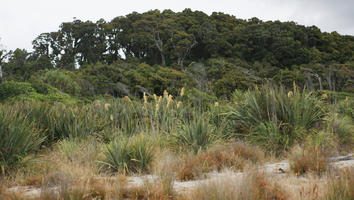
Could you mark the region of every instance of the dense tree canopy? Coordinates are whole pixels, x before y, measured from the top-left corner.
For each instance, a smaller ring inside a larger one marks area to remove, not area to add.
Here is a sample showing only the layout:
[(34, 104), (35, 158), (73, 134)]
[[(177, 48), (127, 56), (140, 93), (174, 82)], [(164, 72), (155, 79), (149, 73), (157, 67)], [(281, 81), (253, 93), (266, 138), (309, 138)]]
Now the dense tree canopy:
[(64, 70), (64, 75), (73, 70), (69, 77), (79, 85), (81, 95), (109, 94), (114, 96), (137, 95), (141, 92), (152, 93), (161, 93), (165, 89), (174, 90), (178, 87), (191, 86), (219, 96), (228, 97), (234, 89), (246, 89), (255, 85), (270, 81), (290, 87), (294, 82), (299, 86), (314, 89), (354, 92), (354, 36), (344, 36), (335, 32), (327, 33), (314, 26), (306, 27), (293, 22), (263, 21), (256, 18), (245, 20), (223, 13), (215, 12), (210, 15), (189, 9), (180, 12), (152, 10), (144, 13), (134, 12), (125, 16), (119, 16), (108, 22), (102, 19), (96, 22), (75, 20), (61, 24), (58, 31), (40, 34), (33, 42), (34, 52), (19, 49), (10, 52), (0, 51), (0, 63), (5, 80), (31, 81), (41, 76), (48, 77), (38, 79), (50, 84), (54, 79), (50, 77), (57, 72), (51, 74), (46, 70)]

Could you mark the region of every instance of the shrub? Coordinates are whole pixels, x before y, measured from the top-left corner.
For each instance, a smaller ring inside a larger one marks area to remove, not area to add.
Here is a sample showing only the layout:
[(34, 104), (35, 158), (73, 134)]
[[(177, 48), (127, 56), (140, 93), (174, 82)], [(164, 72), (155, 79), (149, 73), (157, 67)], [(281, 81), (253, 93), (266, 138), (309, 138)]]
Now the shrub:
[(347, 116), (352, 117), (350, 118), (354, 119), (354, 97), (346, 97), (346, 99), (342, 101), (338, 101), (336, 105), (338, 109), (338, 112)]
[(353, 119), (348, 116), (341, 116), (336, 113), (332, 114), (327, 117), (326, 116), (327, 126), (328, 124), (327, 131), (330, 133), (332, 133), (337, 137), (342, 148), (349, 147), (349, 150), (354, 144), (354, 128)]
[(0, 101), (5, 101), (9, 102), (18, 101), (38, 101), (53, 102), (57, 102), (70, 103), (78, 101), (69, 95), (61, 92), (47, 84), (41, 83), (37, 83), (15, 82), (11, 81), (9, 82), (5, 82), (0, 84)]
[(217, 99), (216, 97), (205, 92), (199, 90), (195, 88), (193, 88), (186, 91), (185, 94), (181, 99), (183, 99), (183, 102), (188, 103), (195, 107), (200, 107), (205, 109), (206, 108), (210, 105), (217, 101)]
[(73, 95), (77, 95), (79, 94), (81, 89), (79, 85), (75, 82), (75, 80), (68, 75), (69, 72), (65, 73), (64, 71), (54, 70), (51, 70), (47, 71), (42, 75), (40, 79), (41, 81), (50, 85), (58, 89), (63, 92)]
[(1, 106), (4, 110), (10, 110), (16, 114), (25, 113), (26, 117), (26, 120), (32, 122), (35, 127), (40, 130), (42, 136), (46, 137), (46, 143), (50, 144), (61, 139), (68, 138), (83, 138), (85, 137), (101, 131), (104, 124), (96, 112), (94, 112), (90, 106), (80, 105), (63, 104), (59, 103), (55, 104), (51, 104), (47, 102), (27, 101), (22, 102), (17, 102), (10, 104), (5, 104)]
[(104, 155), (105, 159), (101, 162), (103, 166), (114, 171), (126, 173), (145, 172), (147, 171), (149, 167), (153, 160), (154, 152), (150, 142), (140, 134), (129, 139), (123, 138), (118, 138), (107, 145), (105, 152), (104, 150)]
[[(285, 149), (287, 149), (296, 141), (300, 140), (314, 129), (318, 123), (322, 121), (325, 113), (323, 107), (322, 101), (311, 93), (304, 90), (301, 92), (294, 86), (294, 90), (287, 93), (284, 88), (278, 88), (265, 85), (260, 88), (256, 87), (253, 91), (248, 91), (244, 93), (236, 90), (233, 95), (234, 104), (230, 107), (229, 118), (233, 120), (235, 131), (243, 133), (243, 136), (258, 144), (278, 153)], [(273, 145), (268, 145), (270, 141)]]
[(175, 136), (178, 144), (184, 146), (186, 146), (193, 150), (195, 154), (196, 153), (200, 150), (206, 149), (207, 146), (217, 141), (218, 137), (216, 133), (215, 128), (208, 123), (208, 119), (202, 116), (198, 117), (195, 117), (198, 119), (191, 119), (193, 120), (187, 122), (183, 125), (182, 126), (182, 130)]
[(11, 82), (4, 82), (0, 84), (0, 101), (3, 101), (10, 97), (19, 96), (17, 95), (25, 94), (29, 94), (36, 91), (35, 90), (30, 84), (31, 83), (9, 81)]
[(72, 162), (80, 163), (81, 165), (86, 164), (95, 163), (99, 150), (99, 146), (97, 143), (96, 138), (94, 138), (88, 137), (90, 138), (80, 139), (65, 139), (60, 141), (55, 145), (59, 153), (65, 158)]
[(0, 107), (0, 166), (2, 170), (2, 173), (13, 168), (23, 160), (23, 158), (39, 149), (40, 144), (42, 143), (44, 138), (40, 137), (37, 130), (26, 118), (26, 116), (15, 112), (10, 108), (7, 111)]

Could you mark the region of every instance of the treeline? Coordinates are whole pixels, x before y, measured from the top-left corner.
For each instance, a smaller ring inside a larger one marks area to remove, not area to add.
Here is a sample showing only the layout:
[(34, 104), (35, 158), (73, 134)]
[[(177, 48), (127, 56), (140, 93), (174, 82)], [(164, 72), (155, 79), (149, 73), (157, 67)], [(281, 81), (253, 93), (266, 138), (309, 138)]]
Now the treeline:
[(323, 33), (315, 26), (307, 27), (291, 22), (269, 21), (262, 21), (256, 18), (245, 20), (223, 13), (215, 13), (208, 15), (202, 12), (186, 9), (180, 12), (152, 10), (144, 13), (134, 12), (125, 16), (116, 17), (110, 22), (100, 20), (96, 22), (76, 20), (69, 22), (62, 23), (58, 31), (40, 34), (33, 42), (34, 51), (30, 53), (24, 50), (18, 49), (7, 54), (8, 59), (2, 59), (3, 80), (28, 81), (38, 80), (48, 70), (63, 70), (59, 73), (68, 74), (84, 91), (81, 95), (92, 95), (109, 94), (113, 96), (134, 95), (144, 92), (161, 94), (164, 89), (172, 90), (182, 86), (196, 87), (200, 90), (214, 94), (219, 97), (227, 97), (236, 89), (246, 89), (258, 84), (269, 82), (290, 86), (295, 82), (298, 86), (313, 89), (354, 92), (354, 36), (343, 36), (335, 32), (329, 33)]

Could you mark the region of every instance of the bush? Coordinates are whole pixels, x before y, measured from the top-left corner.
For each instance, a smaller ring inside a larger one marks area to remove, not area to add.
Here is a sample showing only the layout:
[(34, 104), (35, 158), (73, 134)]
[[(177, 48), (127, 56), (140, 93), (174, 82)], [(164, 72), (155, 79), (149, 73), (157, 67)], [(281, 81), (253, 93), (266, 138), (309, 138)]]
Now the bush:
[(341, 146), (342, 149), (349, 148), (347, 149), (352, 150), (354, 143), (354, 128), (353, 119), (348, 116), (341, 116), (336, 113), (334, 113), (326, 117), (327, 125), (327, 131), (337, 137)]
[(216, 97), (205, 92), (199, 90), (195, 88), (193, 88), (186, 91), (185, 94), (182, 99), (183, 99), (183, 102), (191, 104), (194, 107), (199, 107), (206, 108), (210, 105), (217, 101), (217, 99)]
[(75, 81), (75, 80), (66, 73), (70, 73), (69, 72), (65, 73), (64, 71), (54, 70), (51, 70), (47, 71), (42, 75), (40, 79), (41, 81), (50, 85), (58, 89), (63, 92), (73, 95), (77, 95), (79, 94), (81, 89), (79, 85)]
[(40, 144), (43, 142), (44, 138), (39, 136), (38, 130), (34, 128), (33, 124), (30, 123), (26, 118), (26, 116), (15, 112), (10, 108), (7, 110), (0, 108), (0, 166), (3, 172), (4, 172), (13, 168), (22, 161), (24, 157), (33, 152), (39, 149)]
[(349, 98), (348, 96), (345, 100), (337, 102), (336, 107), (337, 105), (338, 111), (338, 112), (342, 114), (352, 118), (353, 120), (354, 118), (354, 97)]
[(198, 119), (193, 119), (189, 121), (182, 125), (182, 130), (176, 135), (175, 136), (178, 144), (182, 146), (186, 146), (193, 150), (195, 154), (196, 153), (200, 150), (206, 149), (208, 145), (212, 144), (218, 140), (218, 136), (216, 133), (216, 129), (208, 123), (208, 119), (202, 116), (198, 117), (195, 117)]
[(27, 95), (31, 93), (35, 92), (35, 90), (31, 85), (30, 83), (9, 81), (11, 82), (4, 82), (0, 84), (0, 101), (3, 101), (7, 99), (8, 98), (16, 96), (23, 94)]
[(113, 171), (127, 173), (146, 172), (153, 160), (154, 152), (150, 142), (142, 135), (138, 135), (129, 139), (123, 138), (118, 138), (107, 145), (106, 149), (104, 152), (104, 160), (102, 161), (103, 167), (107, 168)]
[(229, 117), (233, 121), (235, 132), (241, 132), (243, 136), (271, 151), (280, 152), (289, 148), (293, 143), (302, 139), (315, 128), (323, 119), (325, 112), (323, 108), (324, 106), (321, 100), (315, 96), (310, 92), (305, 91), (300, 92), (297, 88), (287, 93), (284, 88), (278, 88), (265, 85), (260, 88), (256, 87), (253, 91), (248, 91), (244, 93), (236, 90), (233, 95), (234, 104), (230, 108)]
[(64, 138), (83, 138), (101, 131), (105, 125), (103, 119), (99, 118), (97, 113), (93, 110), (91, 106), (64, 104), (59, 103), (57, 104), (52, 104), (35, 101), (24, 101), (15, 103), (2, 105), (3, 110), (10, 110), (16, 114), (24, 113), (26, 117), (26, 121), (32, 122), (35, 127), (40, 130), (42, 136), (46, 137), (45, 144), (50, 144)]
[(57, 102), (70, 103), (78, 101), (69, 95), (61, 92), (47, 84), (43, 83), (39, 83), (15, 82), (11, 81), (9, 82), (5, 82), (0, 84), (0, 101), (14, 102), (15, 101), (38, 101), (53, 102)]

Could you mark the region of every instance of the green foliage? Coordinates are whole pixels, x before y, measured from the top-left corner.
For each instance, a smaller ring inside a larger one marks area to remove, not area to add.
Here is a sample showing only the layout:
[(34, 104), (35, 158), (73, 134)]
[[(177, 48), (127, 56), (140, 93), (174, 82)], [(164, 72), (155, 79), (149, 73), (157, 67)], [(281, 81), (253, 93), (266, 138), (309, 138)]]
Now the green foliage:
[(1, 107), (4, 109), (8, 109), (12, 107), (11, 111), (15, 114), (26, 113), (26, 120), (33, 122), (34, 126), (41, 130), (41, 135), (46, 137), (46, 143), (49, 144), (64, 138), (83, 138), (93, 134), (101, 131), (104, 125), (101, 124), (99, 119), (96, 113), (89, 107), (81, 105), (71, 105), (69, 104), (65, 105), (60, 103), (56, 104), (52, 104), (33, 101), (27, 101), (11, 104), (6, 104)]
[(205, 92), (199, 90), (195, 88), (190, 88), (192, 89), (187, 90), (185, 94), (182, 99), (183, 99), (184, 102), (189, 103), (194, 107), (201, 108), (205, 108), (212, 104), (214, 104), (217, 100), (217, 98), (213, 95), (211, 95)]
[(196, 116), (196, 119), (192, 119), (192, 120), (187, 122), (182, 125), (182, 128), (178, 134), (176, 134), (176, 140), (178, 144), (182, 146), (186, 146), (191, 149), (196, 153), (200, 150), (204, 150), (205, 149), (211, 144), (217, 141), (219, 138), (216, 132), (216, 129), (208, 123), (208, 119), (202, 116)]
[[(311, 133), (311, 129), (316, 128), (316, 125), (322, 121), (324, 116), (323, 104), (321, 100), (315, 96), (310, 92), (304, 90), (302, 92), (295, 88), (294, 90), (287, 93), (284, 88), (275, 88), (267, 85), (260, 88), (256, 87), (253, 91), (248, 91), (244, 93), (237, 91), (233, 94), (234, 98), (234, 104), (229, 108), (231, 109), (229, 113), (230, 119), (234, 120), (235, 131), (242, 132), (244, 136), (248, 137), (253, 141), (265, 145), (270, 150), (277, 151), (286, 149), (296, 141), (300, 141), (304, 135)], [(267, 142), (275, 143), (275, 146), (271, 145), (267, 145)]]
[(342, 101), (338, 101), (336, 104), (336, 106), (338, 110), (338, 112), (351, 118), (354, 119), (354, 99), (353, 97), (351, 98), (346, 98), (346, 99)]
[(79, 94), (81, 89), (80, 86), (66, 73), (71, 73), (69, 72), (62, 71), (56, 70), (49, 70), (51, 71), (47, 71), (40, 77), (40, 81), (41, 81), (50, 85), (53, 87), (54, 87), (63, 92), (73, 95), (77, 95)]
[(10, 81), (6, 82), (0, 83), (0, 101), (6, 102), (23, 101), (32, 101), (36, 102), (38, 101), (51, 102), (55, 102), (72, 103), (78, 101), (67, 94), (59, 92), (57, 89), (50, 86), (46, 84), (35, 82), (37, 83), (18, 82)]
[(14, 112), (14, 108), (10, 107), (6, 108), (1, 107), (0, 110), (0, 166), (3, 173), (14, 168), (28, 155), (38, 150), (40, 145), (43, 141), (44, 137), (41, 137), (38, 129), (36, 129), (32, 122), (28, 120), (24, 114)]
[(33, 89), (30, 83), (20, 82), (8, 81), (10, 82), (6, 82), (0, 83), (0, 101), (3, 101), (7, 99), (8, 98), (24, 94), (27, 95), (33, 92), (35, 92), (34, 87)]
[(154, 154), (151, 142), (143, 135), (139, 135), (128, 139), (124, 138), (118, 138), (107, 145), (105, 152), (104, 150), (104, 155), (105, 159), (101, 162), (103, 166), (111, 170), (121, 172), (127, 173), (146, 172), (153, 160)]
[(354, 144), (354, 124), (353, 119), (348, 116), (343, 116), (337, 114), (337, 113), (333, 113), (325, 118), (328, 126), (327, 129), (328, 132), (333, 134), (338, 138), (339, 142), (343, 148), (346, 147), (352, 147)]

